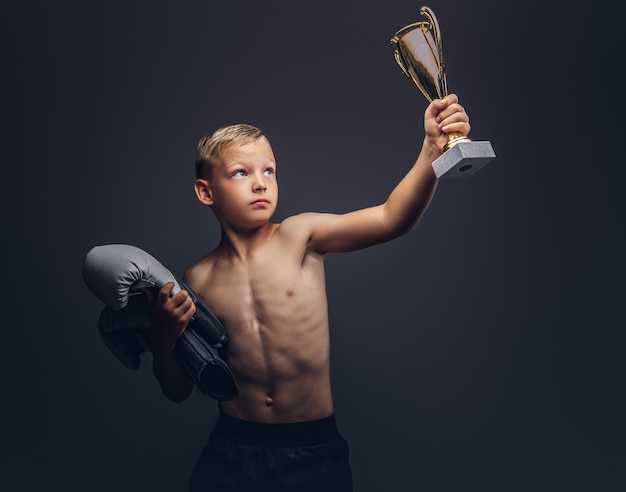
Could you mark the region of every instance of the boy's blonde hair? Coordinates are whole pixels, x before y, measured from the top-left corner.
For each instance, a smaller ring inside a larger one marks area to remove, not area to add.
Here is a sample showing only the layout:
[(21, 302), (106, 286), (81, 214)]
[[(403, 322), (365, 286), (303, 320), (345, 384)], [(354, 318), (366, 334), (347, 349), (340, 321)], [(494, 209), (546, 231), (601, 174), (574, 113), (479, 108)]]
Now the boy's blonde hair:
[(204, 137), (199, 141), (196, 157), (196, 178), (203, 179), (211, 176), (212, 167), (220, 157), (222, 151), (231, 146), (236, 146), (248, 144), (256, 141), (264, 136), (260, 129), (254, 126), (247, 124), (236, 124), (220, 128), (211, 134)]

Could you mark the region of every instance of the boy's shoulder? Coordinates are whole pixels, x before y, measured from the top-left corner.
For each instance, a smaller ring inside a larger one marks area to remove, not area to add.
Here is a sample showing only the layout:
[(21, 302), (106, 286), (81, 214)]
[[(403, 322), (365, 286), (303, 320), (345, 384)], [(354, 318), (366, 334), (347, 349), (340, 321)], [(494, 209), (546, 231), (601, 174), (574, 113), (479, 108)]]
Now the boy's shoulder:
[(281, 245), (300, 250), (300, 247), (305, 247), (309, 241), (313, 227), (314, 219), (320, 214), (313, 212), (305, 212), (287, 217), (278, 223), (274, 224), (275, 227), (267, 242), (274, 242), (275, 245), (280, 247)]
[(184, 275), (185, 282), (189, 284), (189, 285), (202, 283), (202, 281), (206, 279), (210, 273), (214, 261), (215, 251), (212, 251), (203, 257), (198, 261), (187, 268)]
[(295, 234), (308, 232), (313, 222), (323, 214), (316, 212), (303, 212), (288, 217), (278, 224), (278, 230), (281, 232)]

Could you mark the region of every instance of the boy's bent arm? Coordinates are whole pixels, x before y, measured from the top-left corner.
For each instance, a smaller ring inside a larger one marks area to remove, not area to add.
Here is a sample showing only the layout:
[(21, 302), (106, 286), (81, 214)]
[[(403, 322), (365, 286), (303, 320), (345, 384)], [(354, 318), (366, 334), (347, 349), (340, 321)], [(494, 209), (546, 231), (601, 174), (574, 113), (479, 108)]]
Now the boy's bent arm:
[(174, 402), (182, 402), (193, 392), (194, 384), (175, 352), (175, 344), (196, 311), (193, 302), (186, 291), (181, 291), (170, 298), (170, 293), (173, 287), (173, 283), (169, 282), (160, 289), (156, 301), (152, 303), (151, 314), (152, 321), (151, 338), (151, 346), (153, 361), (153, 372), (165, 396)]
[(443, 147), (447, 141), (447, 133), (457, 132), (467, 136), (470, 127), (468, 116), (459, 104), (456, 95), (452, 94), (441, 100), (434, 100), (425, 111), (424, 120), (426, 134), (419, 157), (411, 169), (393, 190), (386, 201), (380, 205), (340, 215), (330, 214), (303, 214), (303, 220), (307, 221), (310, 233), (309, 248), (319, 253), (352, 251), (388, 241), (407, 233), (413, 229), (426, 210), (436, 189), (437, 179), (432, 167), (432, 162), (441, 155)]

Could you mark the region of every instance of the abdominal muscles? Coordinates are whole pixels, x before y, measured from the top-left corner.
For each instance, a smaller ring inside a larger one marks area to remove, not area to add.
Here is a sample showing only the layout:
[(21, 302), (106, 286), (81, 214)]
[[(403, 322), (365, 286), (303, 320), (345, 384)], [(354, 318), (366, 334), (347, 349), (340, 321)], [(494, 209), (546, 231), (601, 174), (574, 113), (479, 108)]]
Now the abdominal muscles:
[[(289, 299), (284, 303), (272, 303), (272, 309), (263, 309), (264, 304), (260, 302), (254, 312), (255, 316), (248, 316), (229, 331), (230, 342), (227, 352), (227, 361), (235, 377), (239, 392), (238, 398), (230, 402), (221, 402), (221, 410), (235, 417), (262, 422), (290, 422), (310, 420), (329, 416), (333, 412), (329, 373), (329, 339), (325, 297), (321, 303), (311, 303), (311, 298), (301, 305), (292, 289), (286, 295)], [(314, 304), (323, 309), (314, 311), (309, 308)]]

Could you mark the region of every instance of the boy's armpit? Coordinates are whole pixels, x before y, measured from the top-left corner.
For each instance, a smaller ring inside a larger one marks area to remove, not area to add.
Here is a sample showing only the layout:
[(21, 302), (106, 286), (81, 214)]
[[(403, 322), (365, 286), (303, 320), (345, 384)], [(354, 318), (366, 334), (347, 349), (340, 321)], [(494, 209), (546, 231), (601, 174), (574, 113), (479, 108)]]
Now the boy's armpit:
[(386, 224), (384, 218), (384, 207), (380, 205), (343, 214), (321, 213), (307, 213), (301, 215), (304, 227), (308, 233), (308, 248), (321, 254), (328, 253), (349, 252), (365, 248), (392, 239), (392, 232)]

